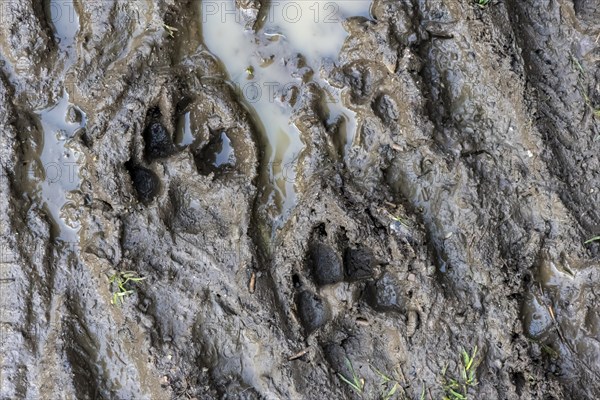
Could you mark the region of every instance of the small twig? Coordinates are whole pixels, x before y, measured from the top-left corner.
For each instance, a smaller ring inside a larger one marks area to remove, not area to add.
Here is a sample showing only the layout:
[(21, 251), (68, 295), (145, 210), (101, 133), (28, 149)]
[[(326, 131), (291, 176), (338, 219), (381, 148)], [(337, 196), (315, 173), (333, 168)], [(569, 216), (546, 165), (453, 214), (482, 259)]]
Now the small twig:
[(600, 236), (596, 236), (594, 237), (593, 237), (585, 241), (584, 244), (588, 244), (593, 242), (596, 241), (600, 241)]
[(249, 292), (252, 294), (254, 294), (255, 290), (256, 278), (256, 273), (252, 271), (249, 283)]
[(567, 341), (566, 341), (559, 324), (558, 323), (556, 319), (551, 305), (548, 305), (547, 307), (552, 320), (555, 327), (561, 340), (563, 341), (563, 343), (567, 344)]
[(548, 309), (551, 317), (554, 323), (555, 321), (556, 323), (556, 320), (551, 306), (548, 306)]
[(289, 357), (288, 356), (288, 361), (292, 361), (297, 359), (300, 358), (308, 353), (310, 349), (310, 347), (307, 347), (299, 352)]
[(173, 38), (175, 37), (174, 33), (179, 31), (178, 30), (178, 29), (174, 27), (170, 26), (166, 24), (163, 24), (164, 29), (168, 32), (168, 35), (172, 38)]
[(392, 208), (397, 208), (397, 205), (393, 203), (386, 201), (384, 201), (384, 204)]

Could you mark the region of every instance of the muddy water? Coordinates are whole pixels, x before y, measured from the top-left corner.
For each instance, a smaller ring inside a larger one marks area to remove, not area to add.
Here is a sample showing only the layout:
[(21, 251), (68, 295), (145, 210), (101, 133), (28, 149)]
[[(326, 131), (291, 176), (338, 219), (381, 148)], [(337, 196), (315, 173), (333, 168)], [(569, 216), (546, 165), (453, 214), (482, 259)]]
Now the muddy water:
[(268, 144), (265, 150), (266, 170), (272, 184), (268, 201), (278, 209), (280, 216), (278, 226), (297, 203), (295, 186), (298, 156), (304, 147), (298, 128), (291, 119), (299, 88), (309, 82), (317, 82), (325, 93), (328, 122), (332, 123), (338, 119), (346, 120), (346, 146), (350, 146), (356, 130), (356, 115), (342, 104), (341, 91), (332, 87), (321, 76), (320, 70), (324, 62), (334, 62), (347, 35), (341, 23), (348, 16), (369, 15), (370, 1), (350, 1), (332, 2), (320, 1), (308, 2), (268, 3), (270, 8), (263, 12), (263, 20), (255, 24), (261, 28), (254, 31), (252, 22), (236, 9), (234, 0), (219, 2), (206, 2), (201, 5), (201, 15), (204, 41), (211, 52), (220, 59), (241, 96), (258, 118), (257, 124), (262, 130)]
[(78, 206), (72, 200), (72, 192), (78, 189), (80, 182), (80, 167), (82, 160), (81, 154), (72, 142), (73, 137), (86, 125), (86, 118), (84, 113), (68, 101), (68, 95), (64, 94), (57, 104), (36, 113), (43, 132), (43, 143), (39, 161), (43, 169), (43, 176), (38, 186), (40, 199), (44, 207), (50, 214), (58, 230), (56, 234), (57, 238), (66, 242), (77, 242), (77, 235), (79, 228), (79, 222), (69, 215), (72, 210)]
[[(82, 160), (81, 154), (73, 138), (86, 125), (86, 116), (81, 110), (69, 101), (68, 85), (64, 83), (69, 81), (69, 71), (75, 62), (77, 56), (76, 37), (80, 28), (78, 15), (73, 2), (69, 0), (45, 2), (45, 15), (52, 31), (52, 39), (57, 49), (56, 53), (47, 58), (54, 63), (53, 73), (57, 75), (56, 94), (40, 93), (42, 101), (49, 104), (33, 111), (37, 135), (36, 151), (28, 153), (30, 169), (28, 175), (29, 181), (26, 186), (30, 196), (37, 199), (38, 206), (45, 210), (52, 228), (52, 236), (62, 242), (77, 243), (79, 226), (74, 210), (79, 206), (74, 200), (74, 193), (80, 186), (80, 175), (79, 171)], [(19, 67), (17, 70), (9, 69), (9, 78), (13, 81), (18, 81)]]
[[(60, 97), (49, 106), (34, 112), (41, 130), (41, 152), (36, 158), (42, 174), (31, 174), (31, 178), (37, 178), (33, 185), (43, 207), (49, 215), (54, 228), (54, 236), (63, 242), (78, 243), (79, 222), (74, 216), (73, 210), (80, 206), (73, 201), (73, 192), (77, 190), (80, 184), (80, 175), (79, 170), (82, 160), (81, 155), (73, 141), (74, 136), (86, 125), (86, 115), (69, 101), (68, 85), (63, 82), (59, 85), (62, 89)], [(46, 14), (49, 18), (54, 40), (59, 50), (55, 66), (59, 80), (68, 80), (68, 72), (76, 60), (77, 53), (76, 44), (76, 37), (79, 30), (79, 18), (72, 0), (52, 0), (46, 4)]]
[(190, 145), (194, 142), (195, 138), (193, 134), (190, 122), (190, 112), (186, 112), (179, 116), (177, 126), (178, 129), (174, 138), (174, 142), (178, 147), (183, 148)]
[(79, 29), (79, 17), (76, 11), (73, 0), (52, 0), (46, 4), (48, 8), (47, 12), (50, 17), (50, 22), (53, 28), (54, 33), (54, 37), (60, 49), (60, 56), (62, 60), (63, 73), (64, 75), (75, 60), (76, 54), (76, 36)]

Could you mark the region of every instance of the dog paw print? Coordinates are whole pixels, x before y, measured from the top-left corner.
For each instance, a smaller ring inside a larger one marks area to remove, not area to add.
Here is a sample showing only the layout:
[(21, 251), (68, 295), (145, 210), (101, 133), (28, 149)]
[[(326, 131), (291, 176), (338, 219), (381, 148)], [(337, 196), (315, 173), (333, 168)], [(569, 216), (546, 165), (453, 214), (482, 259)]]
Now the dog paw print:
[(412, 337), (418, 327), (419, 316), (413, 305), (413, 283), (401, 281), (399, 274), (382, 266), (371, 249), (359, 243), (346, 243), (317, 235), (312, 237), (309, 243), (304, 264), (314, 285), (315, 291), (300, 286), (296, 288), (302, 292), (296, 297), (296, 305), (299, 318), (307, 334), (312, 333), (325, 326), (335, 315), (330, 306), (335, 300), (328, 297), (332, 292), (325, 289), (329, 286), (345, 282), (350, 287), (349, 292), (358, 293), (361, 301), (377, 313), (394, 313), (402, 318), (406, 323), (407, 336)]

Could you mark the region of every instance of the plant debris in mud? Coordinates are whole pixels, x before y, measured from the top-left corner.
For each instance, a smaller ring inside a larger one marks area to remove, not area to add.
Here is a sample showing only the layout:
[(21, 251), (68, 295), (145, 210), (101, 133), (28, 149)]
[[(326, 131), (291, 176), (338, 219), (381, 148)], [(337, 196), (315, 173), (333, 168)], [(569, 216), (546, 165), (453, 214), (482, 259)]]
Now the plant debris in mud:
[(143, 281), (146, 277), (141, 277), (136, 275), (134, 271), (121, 271), (123, 272), (118, 272), (109, 277), (109, 283), (111, 287), (113, 294), (111, 300), (111, 304), (116, 305), (122, 305), (125, 297), (132, 295), (135, 291), (129, 287), (132, 285), (129, 283), (137, 283)]
[(174, 27), (170, 26), (166, 24), (163, 24), (163, 26), (169, 37), (174, 38), (175, 36), (175, 32), (178, 32), (178, 29)]
[[(403, 391), (398, 378), (388, 375), (376, 368), (372, 366), (372, 368), (377, 375), (380, 376), (381, 380), (380, 384), (381, 390), (381, 394), (379, 398), (383, 400), (388, 400), (393, 399), (397, 392), (400, 395), (401, 392), (398, 392), (399, 388), (402, 392)], [(404, 399), (404, 396), (400, 397)]]
[(469, 390), (478, 384), (475, 374), (479, 363), (476, 359), (478, 349), (476, 345), (470, 355), (463, 349), (461, 353), (461, 362), (459, 368), (459, 377), (455, 378), (447, 376), (447, 365), (442, 372), (443, 388), (445, 393), (444, 400), (467, 400), (469, 397)]
[(339, 372), (338, 375), (343, 382), (344, 382), (354, 391), (361, 397), (364, 391), (365, 385), (365, 379), (358, 376), (350, 360), (346, 359), (347, 366), (350, 371), (352, 376), (348, 378)]
[[(366, 390), (366, 381), (356, 373), (351, 361), (347, 357), (346, 363), (352, 377), (348, 377), (338, 372), (339, 378), (351, 388), (358, 395), (363, 398), (383, 400), (390, 400), (394, 399), (405, 400), (409, 399), (405, 389), (401, 382), (406, 381), (400, 377), (403, 376), (401, 367), (396, 368), (392, 374), (384, 372), (372, 365), (370, 366), (374, 373), (380, 377), (379, 388), (374, 394), (375, 389), (371, 390)], [(425, 400), (426, 387), (424, 382), (418, 400)]]
[(578, 83), (579, 89), (583, 97), (584, 101), (586, 105), (591, 111), (594, 116), (600, 118), (600, 107), (597, 107), (593, 104), (587, 89), (585, 88), (587, 84), (586, 73), (582, 65), (578, 59), (571, 55), (571, 59), (574, 69), (578, 74)]

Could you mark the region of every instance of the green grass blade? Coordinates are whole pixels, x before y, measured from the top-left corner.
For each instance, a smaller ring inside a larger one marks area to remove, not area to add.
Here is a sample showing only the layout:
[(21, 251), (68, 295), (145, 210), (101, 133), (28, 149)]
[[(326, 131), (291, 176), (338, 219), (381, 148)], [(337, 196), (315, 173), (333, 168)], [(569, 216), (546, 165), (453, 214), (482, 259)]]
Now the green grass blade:
[(451, 389), (449, 391), (455, 399), (460, 400), (466, 400), (466, 397), (463, 395)]
[(477, 354), (478, 348), (479, 347), (475, 346), (472, 354), (470, 358), (469, 360), (468, 358), (468, 362), (465, 366), (465, 369), (468, 371), (471, 367), (473, 365), (473, 361), (474, 361)]
[(382, 384), (384, 384), (393, 381), (393, 379), (386, 375), (381, 371), (373, 366), (371, 366), (374, 372), (381, 377), (383, 381)]
[(338, 374), (338, 375), (342, 381), (343, 381), (347, 384), (358, 393), (362, 393), (362, 387), (360, 386), (360, 382), (357, 386), (357, 382), (353, 382), (348, 379), (343, 375), (339, 373)]
[(584, 242), (584, 244), (588, 244), (594, 242), (594, 241), (598, 241), (600, 240), (600, 236), (597, 236), (593, 237)]
[(399, 384), (396, 382), (391, 389), (383, 398), (383, 400), (390, 400), (394, 395), (399, 387)]

